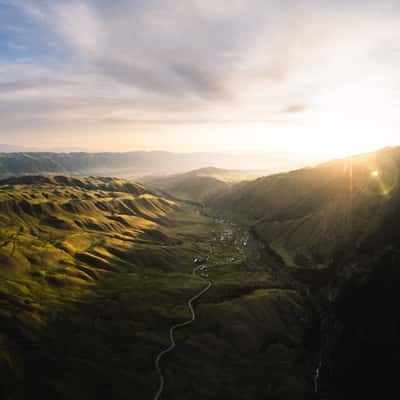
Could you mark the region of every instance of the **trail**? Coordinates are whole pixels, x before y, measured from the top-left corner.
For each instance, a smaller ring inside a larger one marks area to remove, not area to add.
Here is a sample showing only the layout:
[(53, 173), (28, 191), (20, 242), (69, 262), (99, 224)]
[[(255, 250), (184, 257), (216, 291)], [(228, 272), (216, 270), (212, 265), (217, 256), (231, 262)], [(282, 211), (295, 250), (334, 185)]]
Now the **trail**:
[[(153, 400), (160, 400), (163, 393), (165, 384), (164, 375), (160, 365), (162, 360), (166, 355), (174, 350), (176, 346), (174, 334), (176, 330), (177, 330), (192, 324), (196, 319), (196, 314), (192, 303), (197, 300), (205, 294), (212, 286), (212, 282), (197, 274), (200, 268), (208, 265), (208, 269), (217, 267), (226, 263), (226, 261), (222, 261), (222, 263), (214, 263), (208, 264), (211, 256), (214, 252), (214, 246), (210, 245), (208, 254), (204, 262), (194, 268), (191, 275), (204, 281), (206, 285), (204, 288), (187, 301), (187, 305), (191, 313), (191, 318), (184, 322), (175, 324), (169, 329), (170, 345), (158, 354), (155, 360), (155, 368), (159, 376), (159, 386)], [(227, 224), (225, 220), (219, 219), (217, 221), (221, 225), (226, 226), (219, 235), (214, 234), (215, 239), (219, 238), (219, 243), (224, 243), (227, 241), (231, 241), (234, 246), (232, 226)], [(239, 254), (239, 256), (243, 256), (248, 244), (250, 238), (248, 232), (240, 237), (238, 244), (234, 247)], [(257, 253), (255, 258), (259, 259), (258, 251), (252, 248), (252, 252)]]
[(159, 387), (157, 392), (154, 397), (154, 400), (160, 399), (164, 389), (165, 379), (161, 368), (160, 363), (163, 357), (174, 350), (176, 346), (174, 335), (175, 331), (191, 324), (195, 321), (196, 317), (195, 311), (193, 307), (193, 302), (195, 301), (205, 294), (212, 286), (212, 282), (205, 279), (197, 274), (197, 271), (201, 268), (201, 264), (193, 269), (192, 275), (201, 279), (208, 284), (202, 290), (188, 300), (187, 305), (191, 313), (191, 318), (184, 322), (176, 324), (171, 327), (169, 331), (170, 343), (169, 347), (162, 351), (158, 354), (155, 360), (155, 364), (156, 370), (159, 376)]

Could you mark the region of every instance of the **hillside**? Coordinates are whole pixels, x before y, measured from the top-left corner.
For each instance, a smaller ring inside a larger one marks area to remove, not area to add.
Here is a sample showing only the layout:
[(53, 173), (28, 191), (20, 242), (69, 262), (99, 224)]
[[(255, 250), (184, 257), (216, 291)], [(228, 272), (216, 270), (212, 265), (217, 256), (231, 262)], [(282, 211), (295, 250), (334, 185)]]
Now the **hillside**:
[(356, 249), (368, 237), (381, 228), (385, 217), (395, 206), (399, 194), (400, 148), (389, 148), (378, 152), (330, 162), (319, 166), (271, 176), (240, 184), (210, 200), (210, 205), (228, 214), (240, 216), (242, 220), (252, 225), (256, 233), (275, 250), (289, 266), (328, 266), (348, 242), (352, 242)]
[(167, 175), (161, 176), (146, 176), (141, 179), (144, 183), (149, 183), (162, 188), (167, 188), (177, 184), (190, 178), (201, 177), (206, 177), (213, 178), (220, 181), (228, 183), (235, 183), (246, 180), (252, 180), (264, 176), (269, 175), (269, 172), (265, 170), (245, 170), (225, 169), (213, 167), (206, 167), (180, 174)]
[(150, 186), (164, 191), (178, 198), (203, 203), (208, 201), (229, 188), (233, 185), (241, 181), (254, 179), (261, 176), (268, 175), (267, 171), (251, 170), (231, 170), (212, 167), (207, 167), (183, 173), (165, 176), (149, 176), (141, 178), (140, 181)]
[(383, 386), (387, 390), (397, 390), (395, 372), (400, 352), (399, 322), (397, 306), (400, 301), (399, 293), (400, 233), (400, 148), (396, 147), (327, 163), (316, 167), (275, 175), (236, 185), (207, 202), (212, 211), (222, 215), (233, 217), (245, 224), (261, 239), (275, 261), (292, 276), (305, 284), (313, 293), (321, 308), (319, 333), (320, 351), (319, 380), (323, 398), (342, 399), (381, 394)]
[(165, 191), (178, 198), (199, 202), (203, 202), (207, 200), (228, 188), (232, 182), (226, 178), (233, 176), (229, 175), (230, 171), (216, 168), (210, 168), (212, 167), (191, 171), (186, 173), (167, 176), (150, 176), (142, 178), (139, 180), (152, 187)]
[(311, 391), (312, 348), (307, 344), (308, 330), (314, 318), (308, 299), (292, 281), (268, 268), (268, 256), (246, 230), (227, 222), (205, 217), (192, 205), (158, 195), (141, 185), (117, 179), (97, 178), (27, 176), (0, 181), (0, 372), (3, 378), (0, 383), (0, 397), (11, 399), (126, 399), (139, 392), (143, 398), (152, 398), (157, 388), (157, 377), (154, 365), (155, 355), (168, 345), (168, 329), (174, 323), (188, 319), (187, 300), (205, 284), (192, 275), (193, 259), (208, 256), (207, 262), (213, 286), (206, 296), (196, 303), (197, 323), (178, 334), (178, 349), (163, 364), (166, 376), (166, 398), (186, 399), (189, 392), (193, 399), (213, 399), (246, 397), (250, 386), (252, 395), (279, 399), (283, 396), (302, 396)]

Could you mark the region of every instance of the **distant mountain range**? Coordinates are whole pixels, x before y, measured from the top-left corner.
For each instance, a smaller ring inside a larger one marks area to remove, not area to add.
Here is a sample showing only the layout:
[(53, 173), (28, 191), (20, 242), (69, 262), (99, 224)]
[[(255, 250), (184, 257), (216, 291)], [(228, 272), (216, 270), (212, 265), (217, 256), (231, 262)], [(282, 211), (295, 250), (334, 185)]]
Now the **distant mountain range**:
[[(7, 152), (0, 153), (0, 177), (6, 177), (15, 175), (34, 174), (60, 174), (90, 176), (88, 175), (107, 176), (116, 176), (128, 178), (136, 178), (146, 175), (157, 175), (179, 173), (201, 168), (211, 165), (222, 169), (249, 170), (265, 170), (271, 173), (278, 172), (315, 164), (319, 159), (284, 153), (244, 154), (198, 153), (140, 152), (112, 153), (56, 152)], [(13, 148), (9, 147), (7, 151)]]
[(53, 152), (57, 153), (66, 152), (85, 152), (86, 150), (85, 148), (75, 147), (63, 147), (47, 148), (35, 147), (31, 147), (20, 145), (15, 145), (1, 144), (0, 142), (0, 153), (26, 152)]

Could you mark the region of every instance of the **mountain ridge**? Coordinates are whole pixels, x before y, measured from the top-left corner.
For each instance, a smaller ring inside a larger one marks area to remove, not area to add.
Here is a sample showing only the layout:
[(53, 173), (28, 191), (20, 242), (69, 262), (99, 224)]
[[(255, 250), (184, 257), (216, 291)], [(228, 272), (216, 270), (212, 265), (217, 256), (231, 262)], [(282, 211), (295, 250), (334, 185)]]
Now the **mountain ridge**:
[(286, 158), (278, 153), (270, 153), (251, 155), (241, 155), (218, 153), (177, 153), (157, 151), (137, 151), (135, 152), (110, 152), (88, 153), (82, 152), (62, 153), (40, 152), (0, 153), (0, 176), (5, 177), (14, 175), (31, 174), (71, 174), (87, 176), (91, 175), (114, 176), (138, 178), (147, 175), (172, 174), (180, 173), (204, 167), (204, 165), (212, 165), (224, 169), (246, 169), (276, 171), (291, 169), (292, 165), (304, 165), (314, 161), (302, 156), (293, 156), (293, 158)]

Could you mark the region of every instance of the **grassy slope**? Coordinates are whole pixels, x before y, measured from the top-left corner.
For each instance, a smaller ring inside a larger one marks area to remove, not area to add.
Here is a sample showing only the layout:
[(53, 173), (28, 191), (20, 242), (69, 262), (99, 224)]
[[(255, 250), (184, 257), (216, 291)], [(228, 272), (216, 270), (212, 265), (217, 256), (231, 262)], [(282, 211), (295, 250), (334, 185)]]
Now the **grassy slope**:
[[(379, 152), (347, 159), (334, 161), (314, 168), (298, 170), (288, 173), (276, 175), (237, 185), (210, 201), (210, 205), (227, 213), (240, 216), (242, 220), (252, 225), (261, 238), (271, 246), (289, 266), (312, 267), (324, 267), (331, 263), (335, 255), (344, 250), (350, 242), (356, 247), (380, 227), (387, 212), (392, 209), (399, 192), (400, 148), (384, 149)], [(380, 171), (380, 177), (374, 177), (370, 174), (376, 170)]]
[(398, 314), (399, 292), (400, 232), (398, 228), (400, 221), (400, 148), (389, 148), (378, 152), (328, 163), (315, 168), (277, 175), (238, 185), (214, 199), (209, 204), (225, 214), (237, 216), (246, 223), (251, 225), (260, 238), (275, 251), (296, 276), (316, 289), (322, 308), (320, 332), (314, 342), (320, 342), (323, 360), (320, 383), (323, 390), (329, 391), (325, 398), (338, 399), (377, 396), (398, 390), (396, 371), (400, 359), (399, 318)]
[(205, 201), (228, 188), (229, 184), (212, 177), (202, 176), (198, 176), (196, 177), (189, 177), (173, 185), (167, 185), (155, 186), (161, 188), (177, 198), (201, 203)]
[(203, 285), (199, 280), (190, 276), (193, 258), (207, 254), (211, 242), (215, 248), (212, 258), (214, 287), (200, 303), (198, 324), (178, 335), (180, 349), (166, 362), (167, 386), (166, 398), (185, 399), (189, 396), (200, 399), (251, 398), (255, 395), (269, 395), (273, 398), (284, 398), (289, 393), (304, 393), (310, 384), (304, 347), (305, 327), (310, 316), (303, 297), (286, 281), (279, 279), (249, 249), (238, 253), (237, 244), (243, 234), (239, 229), (229, 241), (216, 240), (226, 227), (198, 214), (191, 206), (155, 195), (140, 185), (108, 178), (23, 177), (0, 182), (0, 323), (0, 368), (3, 378), (0, 387), (2, 397), (14, 399), (46, 398), (69, 399), (126, 399), (136, 396), (150, 399), (158, 384), (153, 365), (154, 355), (169, 342), (167, 332), (171, 323), (187, 318), (186, 300)]
[(258, 177), (267, 175), (268, 171), (254, 170), (235, 170), (223, 169), (212, 167), (207, 167), (180, 174), (161, 176), (146, 176), (141, 179), (144, 183), (156, 188), (166, 191), (176, 197), (187, 200), (201, 202), (205, 202), (230, 188), (234, 184), (246, 180), (256, 179)]
[(186, 200), (201, 202), (203, 202), (225, 190), (230, 186), (231, 182), (230, 177), (230, 171), (216, 168), (205, 168), (192, 171), (186, 173), (160, 177), (152, 176), (142, 178), (143, 182), (151, 186), (165, 191), (176, 197)]

